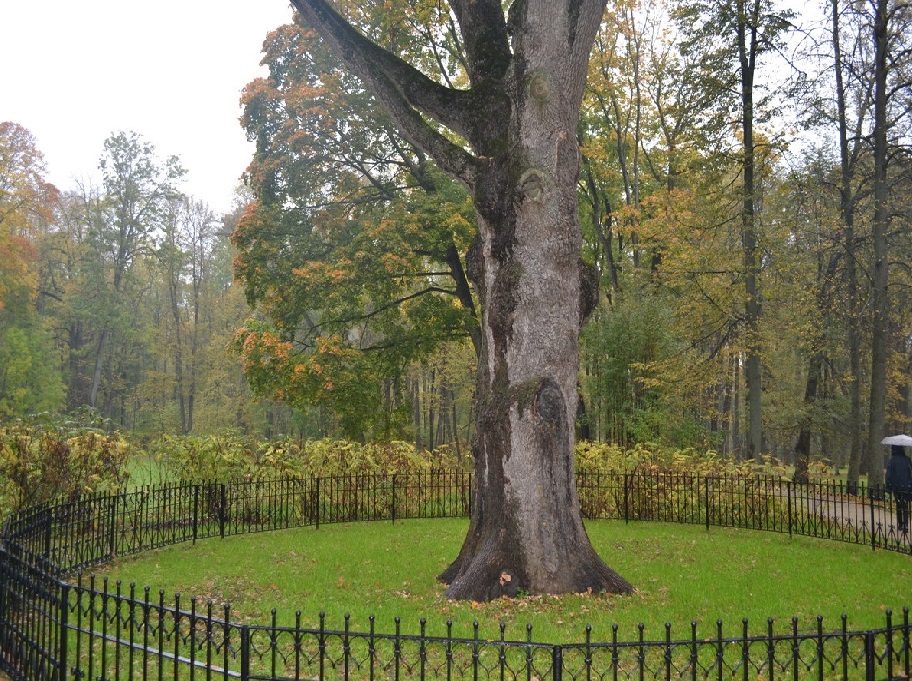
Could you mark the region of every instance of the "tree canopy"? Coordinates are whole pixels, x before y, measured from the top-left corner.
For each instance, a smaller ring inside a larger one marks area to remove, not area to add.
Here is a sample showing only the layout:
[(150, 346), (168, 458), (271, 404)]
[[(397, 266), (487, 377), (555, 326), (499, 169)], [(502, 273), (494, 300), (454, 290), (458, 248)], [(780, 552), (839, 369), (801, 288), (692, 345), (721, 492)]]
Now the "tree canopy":
[[(909, 11), (905, 3), (826, 3), (819, 15), (807, 8), (787, 21), (782, 3), (760, 3), (753, 95), (753, 143), (745, 145), (737, 10), (748, 5), (632, 0), (611, 4), (596, 22), (578, 119), (563, 112), (534, 145), (522, 136), (556, 111), (576, 73), (556, 90), (547, 65), (522, 59), (531, 41), (519, 37), (533, 6), (514, 2), (512, 14), (499, 3), (336, 2), (352, 29), (339, 37), (367, 49), (361, 64), (345, 66), (304, 16), (268, 35), (263, 56), (270, 73), (245, 89), (243, 124), (257, 148), (236, 208), (224, 216), (206, 212), (205, 197), (182, 196), (177, 168), (138, 133), (115, 133), (98, 150), (108, 173), (56, 190), (47, 183), (38, 143), (25, 127), (4, 122), (0, 192), (0, 419), (94, 403), (111, 424), (138, 434), (236, 432), (271, 436), (409, 439), (421, 450), (448, 443), (458, 449), (506, 414), (543, 415), (535, 378), (544, 364), (572, 357), (594, 279), (600, 283), (595, 309), (583, 327), (578, 366), (556, 378), (564, 411), (542, 396), (579, 436), (631, 446), (648, 443), (708, 449), (738, 458), (756, 450), (756, 422), (749, 419), (748, 358), (760, 359), (760, 452), (796, 465), (796, 480), (819, 459), (847, 467), (852, 482), (879, 470), (879, 436), (910, 428), (909, 275)], [(122, 253), (115, 153), (155, 168), (155, 210), (137, 214)], [(564, 250), (560, 273), (521, 258), (545, 244)], [(544, 323), (523, 316), (526, 301), (548, 298), (558, 314)], [(538, 368), (491, 362), (505, 350), (541, 356)], [(550, 232), (523, 232), (536, 206), (549, 208)], [(570, 193), (569, 173), (555, 171), (573, 153), (574, 139), (582, 165)], [(745, 190), (745, 152), (752, 151), (754, 190)], [(544, 159), (530, 152), (543, 138), (558, 155)], [(537, 271), (556, 288), (525, 289)], [(567, 325), (561, 340), (547, 339), (541, 329)], [(753, 198), (753, 229), (745, 232), (746, 197)], [(520, 438), (511, 423), (496, 438)], [(115, 288), (116, 258), (125, 263)], [(512, 384), (508, 401), (493, 397)], [(580, 292), (556, 287), (566, 279)], [(488, 384), (474, 384), (478, 368)]]

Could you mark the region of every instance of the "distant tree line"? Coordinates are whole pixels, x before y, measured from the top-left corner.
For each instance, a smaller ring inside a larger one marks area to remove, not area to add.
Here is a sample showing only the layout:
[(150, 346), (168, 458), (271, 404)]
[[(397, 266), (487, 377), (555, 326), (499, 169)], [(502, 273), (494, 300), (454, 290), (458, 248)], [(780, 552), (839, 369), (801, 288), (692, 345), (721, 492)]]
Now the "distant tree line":
[[(849, 478), (882, 476), (880, 437), (909, 427), (912, 366), (912, 320), (910, 316), (912, 193), (912, 7), (896, 0), (845, 3), (827, 0), (802, 17), (775, 1), (623, 0), (609, 6), (596, 41), (578, 135), (583, 155), (578, 197), (586, 258), (602, 280), (598, 306), (583, 332), (579, 434), (589, 440), (715, 449), (744, 459), (770, 453), (804, 471), (816, 457), (848, 466)], [(399, 134), (357, 80), (347, 74), (312, 32), (292, 23), (271, 33), (264, 46), (269, 75), (247, 85), (242, 124), (258, 146), (235, 212), (221, 216), (179, 190), (183, 170), (135, 133), (113, 133), (101, 150), (99, 186), (50, 187), (37, 143), (23, 127), (5, 122), (0, 139), (0, 419), (89, 405), (124, 430), (140, 434), (206, 434), (234, 428), (259, 435), (412, 440), (419, 448), (466, 447), (472, 436), (472, 388), (480, 336), (476, 293), (468, 282), (466, 255), (476, 227), (468, 194)], [(415, 0), (360, 19), (433, 79), (458, 88), (465, 80), (464, 46), (438, 2)]]

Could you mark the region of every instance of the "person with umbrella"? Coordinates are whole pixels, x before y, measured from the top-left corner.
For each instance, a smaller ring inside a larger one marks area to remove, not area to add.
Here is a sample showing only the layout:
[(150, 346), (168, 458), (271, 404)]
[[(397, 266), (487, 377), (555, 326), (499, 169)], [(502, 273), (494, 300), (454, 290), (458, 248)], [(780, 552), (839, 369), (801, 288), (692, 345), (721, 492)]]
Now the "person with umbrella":
[(912, 445), (912, 438), (904, 434), (885, 438), (882, 443), (891, 445), (891, 457), (887, 466), (885, 478), (885, 489), (894, 495), (896, 502), (897, 527), (900, 534), (909, 534), (909, 504), (912, 499), (912, 463), (905, 452), (905, 446)]

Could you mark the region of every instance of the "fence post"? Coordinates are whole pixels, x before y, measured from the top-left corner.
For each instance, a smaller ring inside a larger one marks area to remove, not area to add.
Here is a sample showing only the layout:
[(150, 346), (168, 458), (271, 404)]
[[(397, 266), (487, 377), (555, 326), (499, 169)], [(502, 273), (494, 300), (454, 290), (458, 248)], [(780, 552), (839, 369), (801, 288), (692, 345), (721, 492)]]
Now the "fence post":
[(886, 630), (885, 651), (885, 656), (887, 663), (887, 679), (894, 679), (893, 668), (893, 656), (894, 652), (893, 647), (893, 637), (894, 635), (892, 619), (892, 610), (888, 609), (886, 612), (886, 622), (887, 626)]
[(52, 540), (52, 512), (51, 508), (48, 508), (42, 513), (44, 525), (44, 558), (50, 558)]
[(240, 681), (249, 681), (250, 675), (250, 634), (248, 625), (240, 625)]
[(192, 543), (195, 544), (198, 536), (198, 519), (199, 497), (199, 484), (194, 484), (193, 503), (192, 532)]
[(705, 528), (708, 533), (710, 526), (710, 507), (709, 484), (710, 477), (704, 477), (704, 495), (705, 517)]
[(315, 529), (319, 529), (320, 525), (320, 486), (321, 478), (318, 476), (314, 478), (315, 491), (314, 500), (314, 507)]
[(3, 585), (0, 589), (0, 650), (9, 650), (7, 635), (10, 621), (7, 616), (7, 608), (6, 604), (8, 592), (11, 590), (10, 583), (12, 578), (9, 572), (11, 568), (11, 562), (8, 557), (7, 551), (2, 544), (2, 540), (0, 540), (0, 575)]
[(623, 485), (624, 483), (624, 515), (625, 523), (629, 523), (629, 475), (626, 470), (624, 473)]
[(474, 473), (468, 473), (468, 514), (471, 519), (473, 512), (473, 507), (474, 477)]
[(325, 678), (326, 644), (325, 613), (326, 612), (322, 611), (319, 614), (318, 655), (319, 653), (319, 679), (322, 680)]
[(552, 681), (562, 681), (563, 665), (562, 646), (558, 645), (559, 646), (554, 646), (552, 656)]
[(109, 546), (109, 556), (113, 556), (116, 555), (116, 519), (118, 504), (118, 496), (115, 492), (113, 496), (113, 502), (111, 506), (110, 515), (109, 538), (108, 536)]
[(64, 582), (61, 587), (60, 610), (58, 621), (58, 633), (59, 637), (58, 658), (58, 663), (59, 677), (60, 681), (66, 681), (68, 676), (67, 665), (68, 617), (68, 606), (70, 585)]
[(864, 636), (865, 677), (865, 681), (875, 681), (875, 673), (876, 655), (874, 643), (874, 636), (873, 632), (867, 631)]
[(871, 532), (872, 550), (876, 552), (876, 536), (875, 513), (875, 501), (872, 495), (871, 487), (869, 486), (867, 490), (868, 494), (871, 524)]
[(225, 530), (226, 510), (227, 502), (226, 487), (224, 483), (220, 483), (220, 507), (219, 512), (220, 534), (220, 538), (224, 539), (225, 535)]

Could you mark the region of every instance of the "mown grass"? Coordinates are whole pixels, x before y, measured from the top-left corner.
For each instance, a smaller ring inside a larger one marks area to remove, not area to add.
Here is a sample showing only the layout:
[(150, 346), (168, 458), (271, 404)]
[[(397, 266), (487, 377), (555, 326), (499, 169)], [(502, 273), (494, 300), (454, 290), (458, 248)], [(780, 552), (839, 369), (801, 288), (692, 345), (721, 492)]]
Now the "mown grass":
[(664, 524), (597, 521), (586, 524), (592, 543), (607, 562), (638, 589), (630, 596), (587, 595), (528, 597), (483, 604), (447, 601), (436, 577), (456, 555), (467, 527), (466, 520), (417, 520), (413, 521), (333, 525), (217, 539), (179, 545), (115, 561), (97, 574), (108, 577), (110, 590), (119, 579), (125, 592), (129, 583), (153, 586), (152, 597), (157, 602), (160, 588), (170, 604), (179, 592), (183, 608), (196, 596), (199, 611), (211, 600), (218, 614), (226, 601), (231, 603), (232, 618), (252, 624), (269, 624), (273, 608), (279, 624), (294, 625), (296, 611), (300, 611), (302, 627), (316, 627), (323, 610), (328, 628), (343, 629), (345, 613), (349, 613), (351, 630), (367, 631), (371, 614), (375, 616), (377, 632), (393, 633), (398, 615), (403, 633), (417, 633), (422, 616), (431, 635), (445, 635), (447, 619), (453, 621), (453, 635), (472, 636), (472, 623), (477, 620), (482, 638), (499, 638), (499, 623), (505, 622), (507, 639), (526, 639), (528, 623), (533, 625), (533, 640), (558, 643), (584, 640), (586, 624), (591, 625), (593, 640), (610, 640), (616, 623), (619, 640), (637, 640), (640, 622), (647, 640), (664, 639), (666, 622), (671, 622), (673, 637), (690, 638), (690, 621), (696, 621), (700, 639), (716, 635), (716, 620), (722, 620), (724, 636), (740, 635), (745, 617), (751, 634), (767, 633), (767, 618), (774, 618), (775, 632), (789, 631), (795, 616), (802, 632), (816, 629), (816, 616), (823, 616), (826, 631), (838, 631), (845, 613), (850, 630), (885, 626), (885, 610), (892, 609), (900, 621), (903, 607), (912, 604), (912, 561), (910, 557), (864, 547), (761, 532)]

